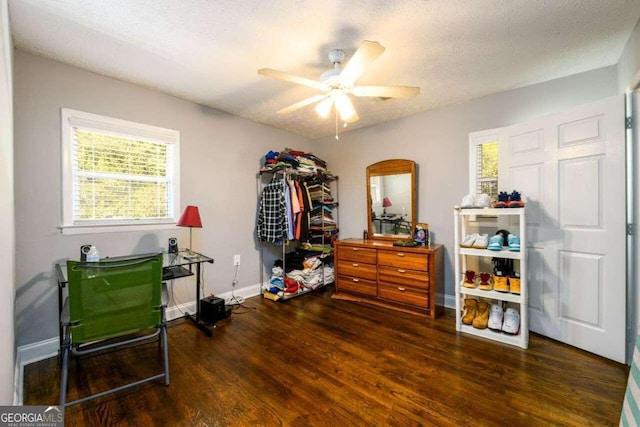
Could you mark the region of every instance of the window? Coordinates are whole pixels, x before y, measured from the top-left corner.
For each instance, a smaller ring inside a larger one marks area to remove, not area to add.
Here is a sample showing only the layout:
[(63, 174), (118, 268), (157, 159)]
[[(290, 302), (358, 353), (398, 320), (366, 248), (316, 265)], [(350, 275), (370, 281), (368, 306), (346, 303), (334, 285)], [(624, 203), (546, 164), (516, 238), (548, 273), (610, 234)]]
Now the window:
[(498, 190), (498, 142), (484, 142), (486, 143), (476, 145), (476, 194), (488, 194), (494, 202), (497, 200)]
[(496, 201), (498, 193), (498, 155), (499, 151), (498, 134), (483, 132), (479, 133), (470, 134), (470, 150), (469, 154), (470, 166), (469, 172), (470, 184), (470, 194), (476, 195), (483, 194), (487, 194), (491, 197), (492, 201)]
[(131, 226), (141, 226), (135, 229), (161, 228), (163, 224), (174, 224), (179, 213), (179, 131), (160, 128), (67, 109), (62, 109), (63, 192), (63, 220), (62, 229), (65, 234), (92, 232), (131, 230)]

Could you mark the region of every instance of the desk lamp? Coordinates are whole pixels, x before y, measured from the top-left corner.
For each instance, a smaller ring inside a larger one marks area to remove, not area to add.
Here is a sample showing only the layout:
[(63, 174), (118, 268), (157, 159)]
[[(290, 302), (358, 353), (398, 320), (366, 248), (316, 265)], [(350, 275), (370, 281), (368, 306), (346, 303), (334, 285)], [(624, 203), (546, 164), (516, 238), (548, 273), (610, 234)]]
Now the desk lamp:
[(190, 231), (190, 239), (189, 250), (191, 253), (192, 235), (192, 227), (202, 228), (202, 225), (199, 213), (198, 207), (194, 206), (186, 206), (183, 211), (176, 225), (183, 227), (189, 227)]
[(383, 215), (385, 216), (387, 215), (386, 210), (386, 208), (392, 206), (392, 204), (389, 198), (388, 197), (384, 197), (382, 204), (383, 208)]

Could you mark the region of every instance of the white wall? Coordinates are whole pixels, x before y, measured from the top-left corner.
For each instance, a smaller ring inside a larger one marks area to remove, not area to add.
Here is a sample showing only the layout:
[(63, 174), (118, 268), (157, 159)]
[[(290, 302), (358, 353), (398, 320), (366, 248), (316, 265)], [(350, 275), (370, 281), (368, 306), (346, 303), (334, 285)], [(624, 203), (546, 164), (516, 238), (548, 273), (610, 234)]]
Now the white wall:
[(636, 25), (626, 45), (618, 64), (618, 84), (619, 92), (623, 93), (631, 90), (640, 83), (640, 19), (636, 24)]
[[(536, 117), (559, 112), (616, 94), (617, 90), (616, 66), (597, 70), (474, 100), (466, 103), (424, 113), (341, 135), (339, 142), (328, 137), (318, 145), (317, 152), (325, 157), (334, 173), (340, 176), (340, 237), (360, 237), (366, 226), (366, 204), (365, 169), (367, 165), (386, 159), (401, 158), (415, 160), (418, 166), (418, 221), (428, 223), (434, 243), (445, 244), (445, 294), (453, 296), (453, 206), (460, 203), (462, 197), (469, 192), (468, 181), (468, 133), (513, 124)], [(423, 88), (423, 96), (428, 96), (428, 88)]]
[[(168, 237), (177, 236), (182, 247), (188, 246), (189, 230), (182, 228), (152, 233), (137, 232), (72, 236), (60, 234), (61, 212), (60, 108), (64, 107), (179, 130), (181, 134), (181, 189), (182, 205), (192, 204), (199, 207), (204, 228), (193, 230), (193, 248), (215, 258), (215, 265), (205, 265), (205, 294), (230, 292), (234, 271), (232, 254), (241, 254), (242, 261), (237, 288), (260, 283), (255, 228), (257, 187), (256, 176), (262, 157), (268, 150), (289, 147), (309, 151), (310, 143), (306, 139), (167, 95), (82, 70), (17, 50), (14, 59), (16, 211), (21, 213), (16, 218), (17, 257), (16, 262), (17, 296), (16, 305), (17, 345), (23, 345), (57, 337), (57, 287), (53, 272), (54, 264), (70, 258), (78, 258), (80, 244), (91, 243), (96, 244), (102, 257), (165, 249)], [(180, 304), (195, 300), (195, 287), (192, 279), (175, 280), (175, 298)]]
[(11, 405), (14, 401), (14, 362), (15, 354), (14, 335), (15, 331), (14, 314), (15, 284), (14, 191), (13, 124), (12, 89), (12, 46), (8, 20), (8, 5), (6, 0), (0, 0), (0, 222), (3, 226), (0, 230), (0, 270), (3, 276), (0, 285), (0, 405)]

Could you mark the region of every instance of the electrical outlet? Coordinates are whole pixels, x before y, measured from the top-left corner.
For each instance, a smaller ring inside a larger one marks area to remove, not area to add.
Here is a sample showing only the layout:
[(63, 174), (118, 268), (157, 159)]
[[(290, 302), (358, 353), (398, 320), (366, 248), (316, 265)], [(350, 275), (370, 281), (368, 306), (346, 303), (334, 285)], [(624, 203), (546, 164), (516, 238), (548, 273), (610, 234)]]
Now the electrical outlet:
[(233, 260), (233, 265), (235, 266), (239, 266), (240, 264), (240, 256), (239, 254), (235, 254)]

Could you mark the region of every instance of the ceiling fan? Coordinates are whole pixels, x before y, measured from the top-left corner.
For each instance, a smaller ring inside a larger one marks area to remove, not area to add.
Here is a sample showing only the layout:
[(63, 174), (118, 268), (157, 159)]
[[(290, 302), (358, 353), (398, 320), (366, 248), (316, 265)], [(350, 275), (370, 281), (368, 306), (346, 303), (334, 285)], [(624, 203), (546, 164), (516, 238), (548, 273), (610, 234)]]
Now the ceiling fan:
[(320, 77), (319, 81), (268, 68), (259, 69), (258, 74), (310, 87), (321, 91), (322, 93), (300, 101), (278, 111), (277, 114), (287, 114), (309, 105), (317, 103), (315, 110), (322, 117), (328, 117), (334, 104), (337, 112), (345, 123), (352, 123), (358, 121), (359, 117), (349, 96), (351, 94), (358, 97), (377, 97), (385, 99), (394, 98), (412, 98), (420, 93), (420, 87), (396, 86), (358, 86), (354, 84), (363, 73), (367, 67), (386, 50), (380, 43), (373, 41), (363, 41), (362, 43), (341, 71), (340, 66), (345, 56), (345, 52), (339, 49), (333, 50), (329, 53), (329, 59), (334, 65), (334, 69), (324, 72)]

